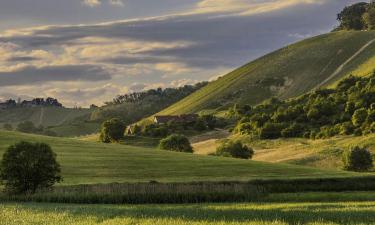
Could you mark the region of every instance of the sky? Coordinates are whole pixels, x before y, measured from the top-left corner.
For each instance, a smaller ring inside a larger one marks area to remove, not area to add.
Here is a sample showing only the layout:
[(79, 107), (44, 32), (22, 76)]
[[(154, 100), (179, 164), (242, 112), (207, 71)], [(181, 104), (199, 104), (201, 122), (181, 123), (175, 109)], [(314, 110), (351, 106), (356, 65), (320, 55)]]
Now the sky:
[(254, 59), (284, 46), (309, 37), (329, 32), (337, 25), (336, 15), (344, 6), (357, 2), (353, 0), (62, 0), (0, 0), (0, 101), (13, 98), (55, 97), (67, 107), (80, 106), (86, 107), (92, 104), (100, 105), (120, 94), (160, 87), (175, 87), (207, 80), (213, 80)]

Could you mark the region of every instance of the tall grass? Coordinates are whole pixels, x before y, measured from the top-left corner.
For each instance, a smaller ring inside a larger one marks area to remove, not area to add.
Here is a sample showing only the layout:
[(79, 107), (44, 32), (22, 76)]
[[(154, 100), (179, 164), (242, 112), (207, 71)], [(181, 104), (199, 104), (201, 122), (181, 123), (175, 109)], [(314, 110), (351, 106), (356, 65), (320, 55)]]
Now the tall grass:
[(109, 204), (122, 204), (126, 203), (131, 204), (158, 203), (162, 204), (169, 203), (192, 203), (215, 202), (249, 202), (263, 200), (271, 193), (290, 193), (313, 192), (332, 192), (355, 191), (375, 191), (375, 177), (354, 177), (352, 178), (322, 179), (270, 180), (258, 180), (246, 182), (208, 182), (186, 183), (159, 183), (155, 182), (130, 184), (121, 184), (117, 183), (109, 184), (62, 186), (57, 187), (53, 190), (44, 190), (32, 195), (8, 195), (4, 194), (0, 195), (0, 201), (19, 201), (42, 202), (67, 203)]
[(255, 200), (265, 195), (265, 191), (260, 187), (251, 184), (231, 183), (193, 183), (189, 184), (177, 183), (166, 184), (154, 183), (124, 184), (115, 184), (82, 185), (66, 187), (59, 187), (49, 191), (45, 190), (32, 195), (1, 195), (0, 200), (7, 201), (21, 201), (44, 202), (69, 203), (108, 204), (122, 204), (126, 203), (131, 204), (156, 203), (190, 203), (213, 202), (246, 202)]

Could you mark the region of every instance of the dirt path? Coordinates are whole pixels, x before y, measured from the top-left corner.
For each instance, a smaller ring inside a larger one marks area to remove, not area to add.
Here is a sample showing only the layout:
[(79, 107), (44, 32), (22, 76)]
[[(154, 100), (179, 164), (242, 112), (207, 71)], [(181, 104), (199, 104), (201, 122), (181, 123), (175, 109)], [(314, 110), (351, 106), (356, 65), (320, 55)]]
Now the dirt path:
[(219, 140), (222, 139), (226, 138), (230, 136), (230, 132), (226, 130), (220, 129), (216, 129), (216, 130), (200, 135), (190, 138), (190, 141), (192, 144), (194, 151), (195, 154), (202, 154), (207, 155), (207, 154), (215, 152)]
[(45, 112), (44, 107), (41, 107), (41, 109), (39, 119), (39, 123), (37, 124), (42, 125), (43, 123), (44, 114)]
[(317, 89), (323, 86), (328, 83), (328, 82), (334, 78), (340, 73), (341, 73), (345, 66), (351, 62), (353, 60), (360, 54), (365, 50), (372, 44), (375, 42), (375, 38), (367, 43), (362, 47), (354, 54), (342, 64), (326, 79), (314, 88)]

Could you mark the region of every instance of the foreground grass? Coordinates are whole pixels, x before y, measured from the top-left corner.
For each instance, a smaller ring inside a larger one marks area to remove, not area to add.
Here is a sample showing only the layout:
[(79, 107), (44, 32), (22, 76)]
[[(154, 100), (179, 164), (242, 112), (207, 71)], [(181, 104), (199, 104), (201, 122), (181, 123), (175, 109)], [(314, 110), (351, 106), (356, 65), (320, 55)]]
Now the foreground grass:
[[(0, 205), (0, 220), (2, 224), (16, 225), (29, 224), (140, 224), (186, 225), (194, 224), (198, 225), (219, 224), (232, 224), (236, 225), (255, 224), (351, 224), (375, 224), (375, 208), (374, 193), (336, 193), (331, 196), (336, 195), (336, 200), (345, 196), (348, 201), (335, 201), (332, 197), (321, 203), (307, 201), (303, 202), (268, 202), (233, 204), (203, 204), (173, 205), (75, 205), (53, 204), (32, 204), (28, 203), (22, 204), (8, 203)], [(306, 193), (303, 195), (312, 198), (319, 199), (326, 198), (329, 194), (321, 193)], [(293, 196), (284, 195), (274, 196), (274, 200), (293, 199)], [(365, 201), (360, 197), (367, 196), (369, 200)], [(361, 201), (356, 201), (359, 197)]]
[(78, 184), (84, 184), (122, 182), (148, 182), (152, 180), (163, 182), (217, 181), (246, 181), (254, 179), (295, 178), (308, 178), (347, 177), (356, 176), (359, 174), (340, 171), (330, 171), (313, 168), (284, 164), (277, 164), (227, 158), (207, 156), (202, 156), (183, 153), (177, 153), (147, 148), (135, 147), (113, 144), (104, 144), (92, 142), (88, 142), (64, 138), (54, 138), (10, 132), (0, 131), (0, 155), (2, 155), (8, 146), (22, 140), (45, 142), (51, 145), (57, 156), (57, 160), (61, 163), (64, 180), (63, 185)]

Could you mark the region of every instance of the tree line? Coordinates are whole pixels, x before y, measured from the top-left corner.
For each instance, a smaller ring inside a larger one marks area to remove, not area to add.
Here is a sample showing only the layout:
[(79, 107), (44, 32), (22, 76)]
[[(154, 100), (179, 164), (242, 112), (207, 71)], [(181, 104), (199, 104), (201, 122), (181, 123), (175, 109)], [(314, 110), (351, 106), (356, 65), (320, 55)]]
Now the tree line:
[(371, 3), (363, 2), (362, 2), (345, 7), (337, 16), (337, 20), (341, 23), (340, 24), (336, 30), (375, 30), (375, 2), (371, 0)]

